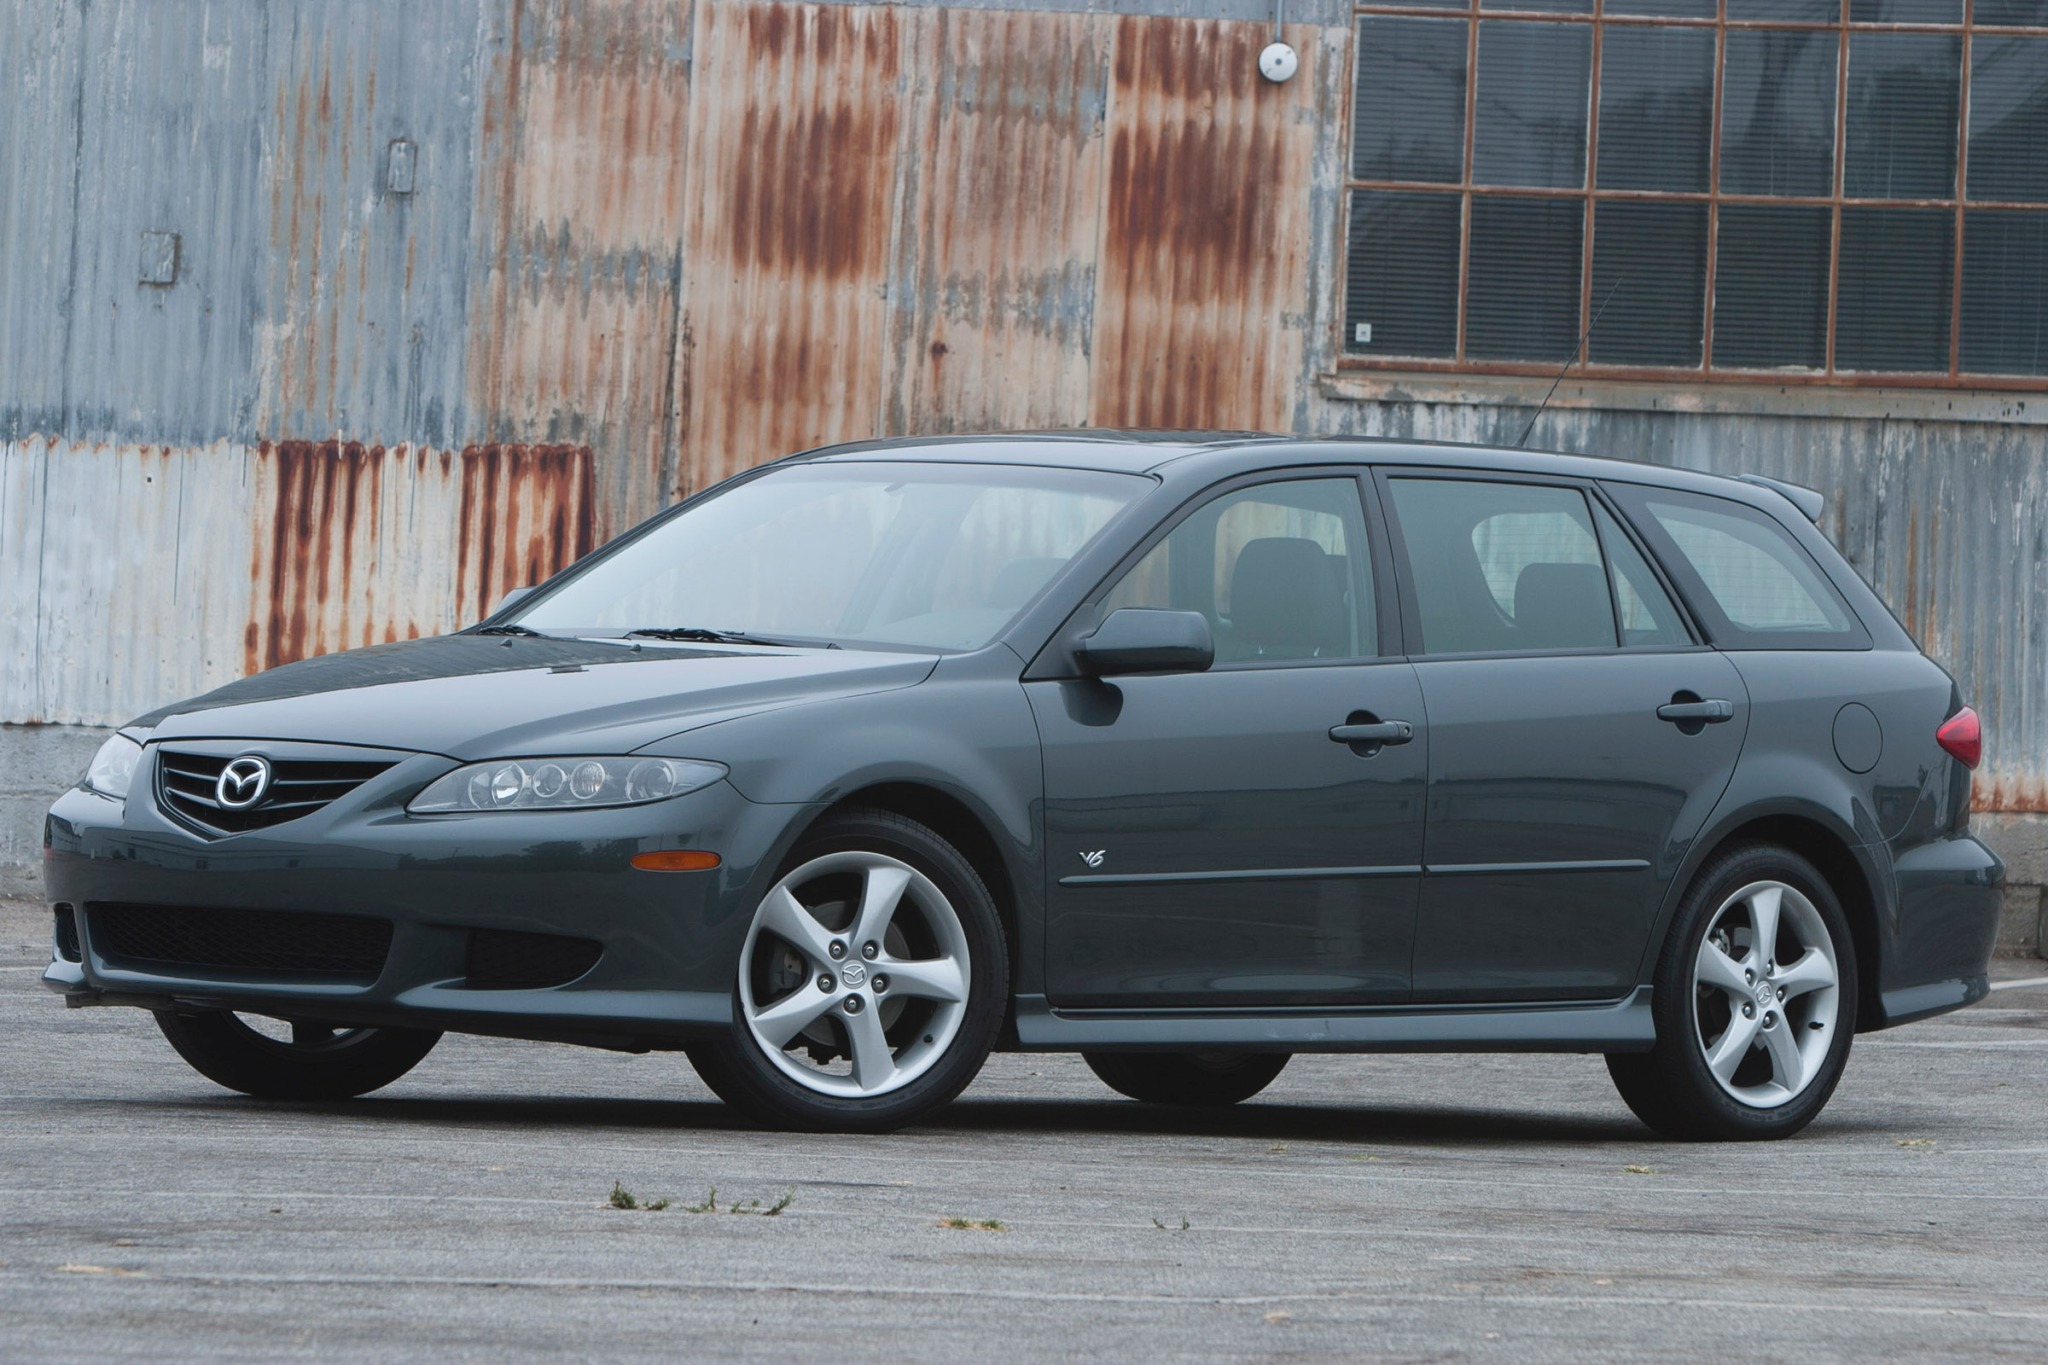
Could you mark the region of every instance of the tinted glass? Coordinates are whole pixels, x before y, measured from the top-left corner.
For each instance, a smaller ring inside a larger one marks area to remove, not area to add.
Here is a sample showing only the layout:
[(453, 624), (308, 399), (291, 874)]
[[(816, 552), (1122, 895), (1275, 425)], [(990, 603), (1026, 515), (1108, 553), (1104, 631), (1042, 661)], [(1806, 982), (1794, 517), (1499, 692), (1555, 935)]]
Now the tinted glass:
[(1472, 201), (1466, 350), (1472, 358), (1552, 359), (1561, 365), (1573, 352), (1582, 326), (1579, 322), (1583, 208), (1577, 200), (1475, 196)]
[(2048, 213), (1976, 211), (1966, 214), (1961, 331), (1961, 367), (1966, 371), (1988, 374), (2048, 375)]
[(1717, 10), (1717, 0), (1607, 0), (1604, 9), (1605, 14), (1618, 15), (1693, 18), (1714, 18)]
[(1960, 24), (1963, 16), (1963, 0), (1851, 0), (1850, 17), (1853, 23), (1903, 23)]
[(1576, 490), (1521, 484), (1401, 478), (1389, 482), (1406, 549), (1425, 653), (1457, 653), (1615, 647), (1614, 608), (1599, 544), (1583, 495)]
[(1847, 634), (1851, 629), (1849, 617), (1811, 559), (1781, 527), (1758, 511), (1722, 499), (1688, 498), (1682, 502), (1651, 493), (1645, 503), (1699, 579), (1721, 614), (1738, 629), (1754, 634)]
[(1727, 17), (1733, 21), (1824, 22), (1835, 22), (1841, 18), (1842, 0), (1727, 0)]
[(2048, 38), (1980, 35), (1973, 40), (1967, 194), (1973, 200), (2048, 202)]
[(1835, 34), (1820, 32), (1760, 32), (1735, 30), (1727, 35), (1722, 117), (1721, 187), (1725, 193), (1823, 196), (1831, 194), (1839, 43)]
[(1857, 198), (1934, 198), (1954, 195), (1960, 86), (1961, 37), (1954, 34), (1894, 33), (1858, 33), (1851, 35), (1848, 72), (1845, 194)]
[(1954, 214), (1944, 209), (1876, 209), (1852, 207), (1843, 209), (1840, 232), (1841, 263), (1837, 305), (1836, 367), (1842, 370), (1883, 371), (1943, 371), (1948, 370)]
[(544, 632), (611, 632), (642, 628), (710, 627), (778, 637), (968, 649), (988, 642), (1127, 502), (1151, 485), (1147, 479), (1094, 472), (1018, 467), (875, 462), (787, 465), (682, 510), (516, 613), (516, 622)]
[(1722, 366), (1765, 368), (1792, 367), (1820, 370), (1826, 362), (1827, 286), (1833, 226), (1831, 211), (1824, 207), (1722, 204), (1717, 247), (1714, 364)]
[(1219, 663), (1367, 657), (1378, 653), (1371, 569), (1357, 484), (1345, 478), (1268, 483), (1226, 495), (1194, 511), (1132, 567), (1097, 607), (1098, 619), (1125, 606), (1201, 611), (1211, 621)]
[(1473, 177), (1478, 184), (1576, 188), (1584, 185), (1590, 87), (1592, 31), (1589, 25), (1497, 21), (1480, 23)]
[(1501, 10), (1569, 14), (1591, 14), (1594, 8), (1593, 0), (1481, 0), (1481, 10)]
[(1459, 182), (1463, 177), (1467, 24), (1457, 21), (1370, 16), (1359, 23), (1354, 110), (1353, 173), (1356, 179)]
[(1461, 206), (1459, 195), (1360, 190), (1353, 192), (1347, 272), (1346, 348), (1354, 353), (1445, 358), (1455, 354)]
[(2048, 0), (1975, 0), (1974, 19), (1977, 25), (2048, 26)]
[(1594, 362), (1692, 368), (1701, 363), (1704, 311), (1707, 204), (1603, 200), (1596, 204), (1592, 301), (1597, 316), (1588, 339), (1589, 355)]
[(1594, 504), (1594, 514), (1608, 562), (1624, 647), (1667, 647), (1691, 643), (1678, 611), (1640, 552), (1605, 507)]
[(1715, 36), (1711, 30), (1615, 26), (1607, 28), (1603, 40), (1597, 179), (1599, 188), (1705, 192), (1708, 187)]

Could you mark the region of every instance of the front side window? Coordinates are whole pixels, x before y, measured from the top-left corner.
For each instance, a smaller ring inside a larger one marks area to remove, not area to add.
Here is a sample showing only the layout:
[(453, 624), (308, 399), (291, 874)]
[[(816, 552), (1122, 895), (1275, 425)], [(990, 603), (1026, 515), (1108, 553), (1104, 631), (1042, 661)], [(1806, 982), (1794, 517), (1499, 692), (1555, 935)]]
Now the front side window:
[(1014, 466), (877, 461), (795, 464), (774, 469), (685, 509), (533, 601), (510, 619), (540, 632), (616, 634), (639, 629), (707, 628), (806, 641), (967, 650), (986, 644), (1129, 502), (1153, 485), (1146, 478), (1097, 472)]
[(1212, 624), (1218, 663), (1361, 658), (1378, 653), (1372, 575), (1357, 482), (1348, 478), (1293, 480), (1261, 485), (1221, 496), (1193, 512), (1139, 560), (1097, 605), (1098, 618), (1125, 607), (1202, 611)]
[(1388, 482), (1400, 526), (1425, 654), (1446, 654), (1601, 649), (1689, 644), (1681, 619), (1648, 566), (1604, 509), (1593, 507), (1578, 489), (1518, 483), (1396, 477)]
[(2048, 6), (1939, 0), (1900, 5), (1864, 0), (1426, 0), (1358, 0), (1343, 342), (1347, 364), (1531, 374), (1573, 363), (1617, 375), (1678, 371), (1713, 377), (1885, 375), (1913, 382), (2038, 387), (2048, 363)]

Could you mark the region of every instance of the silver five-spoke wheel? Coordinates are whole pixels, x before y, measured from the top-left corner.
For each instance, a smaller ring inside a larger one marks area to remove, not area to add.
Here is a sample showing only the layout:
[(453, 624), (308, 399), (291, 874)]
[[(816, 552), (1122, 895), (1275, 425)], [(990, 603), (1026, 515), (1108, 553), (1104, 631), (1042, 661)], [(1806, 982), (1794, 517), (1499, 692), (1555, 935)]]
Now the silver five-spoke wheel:
[(1727, 1094), (1743, 1104), (1762, 1109), (1776, 1108), (1798, 1097), (1822, 1069), (1838, 1028), (1840, 970), (1832, 939), (1816, 906), (1796, 889), (1778, 880), (1748, 883), (1726, 898), (1713, 917), (1695, 956), (1693, 1006), (1696, 1038), (1709, 1071)]
[(929, 877), (899, 859), (869, 851), (844, 851), (813, 858), (784, 876), (761, 901), (743, 947), (739, 983), (741, 1017), (762, 1053), (785, 1075), (818, 1095), (866, 1099), (902, 1088), (922, 1076), (949, 1049), (966, 1016), (971, 974), (968, 939), (957, 910)]

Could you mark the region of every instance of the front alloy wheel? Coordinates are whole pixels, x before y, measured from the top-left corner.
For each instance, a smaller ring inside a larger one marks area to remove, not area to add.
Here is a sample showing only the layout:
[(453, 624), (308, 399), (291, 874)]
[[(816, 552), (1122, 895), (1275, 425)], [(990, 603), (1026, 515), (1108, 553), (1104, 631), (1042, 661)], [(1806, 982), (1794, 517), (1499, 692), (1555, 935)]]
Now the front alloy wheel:
[(804, 839), (756, 908), (738, 959), (731, 1035), (691, 1047), (691, 1061), (712, 1090), (757, 1121), (777, 1126), (848, 1131), (886, 1131), (914, 1121), (952, 1099), (976, 1074), (1001, 1023), (1008, 981), (1006, 945), (993, 902), (974, 867), (937, 832), (892, 812), (850, 811), (827, 817)]
[(1643, 1121), (1666, 1136), (1688, 1140), (1735, 1140), (1788, 1137), (1804, 1128), (1828, 1101), (1846, 1066), (1856, 1018), (1855, 956), (1845, 916), (1827, 879), (1806, 859), (1784, 847), (1749, 843), (1719, 855), (1698, 873), (1675, 914), (1653, 982), (1652, 1005), (1657, 1040), (1649, 1053), (1609, 1054), (1607, 1064), (1622, 1098)]

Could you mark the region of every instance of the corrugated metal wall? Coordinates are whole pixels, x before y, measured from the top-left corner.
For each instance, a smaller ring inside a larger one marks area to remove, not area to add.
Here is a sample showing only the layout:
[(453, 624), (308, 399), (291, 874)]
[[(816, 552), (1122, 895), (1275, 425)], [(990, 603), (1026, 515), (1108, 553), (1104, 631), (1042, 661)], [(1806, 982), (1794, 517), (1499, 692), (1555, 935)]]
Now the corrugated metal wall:
[[(0, 721), (108, 721), (301, 654), (453, 627), (684, 491), (819, 441), (901, 432), (1108, 424), (1353, 432), (1514, 441), (1527, 407), (1333, 398), (1337, 239), (1351, 36), (1343, 3), (1290, 5), (1302, 71), (1283, 87), (1255, 75), (1271, 11), (1248, 0), (1144, 0), (1023, 7), (764, 3), (736, 0), (0, 0)], [(1993, 744), (1979, 799), (1994, 809), (2048, 808), (2048, 429), (2036, 425), (1577, 409), (1546, 415), (1534, 444), (1706, 468), (1777, 473), (1831, 491), (1830, 531), (1985, 711)], [(176, 233), (174, 282), (141, 282), (164, 238)]]

